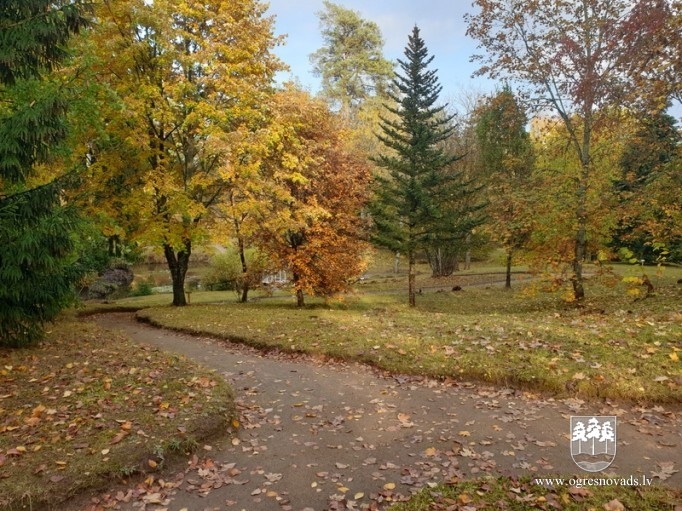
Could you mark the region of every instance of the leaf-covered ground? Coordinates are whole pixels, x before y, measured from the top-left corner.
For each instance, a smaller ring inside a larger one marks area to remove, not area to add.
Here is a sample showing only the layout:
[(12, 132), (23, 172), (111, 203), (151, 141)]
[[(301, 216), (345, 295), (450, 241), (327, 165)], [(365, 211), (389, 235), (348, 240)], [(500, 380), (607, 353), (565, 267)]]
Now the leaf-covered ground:
[(622, 511), (628, 510), (649, 511), (680, 511), (682, 507), (678, 503), (682, 493), (668, 489), (657, 487), (642, 488), (635, 486), (570, 486), (548, 487), (535, 484), (528, 478), (519, 479), (500, 478), (469, 481), (457, 481), (450, 484), (424, 489), (408, 502), (395, 505), (391, 511), (472, 511), (494, 509), (513, 511), (540, 510), (582, 511), (587, 510)]
[(45, 341), (33, 348), (0, 352), (0, 509), (21, 509), (46, 503), (55, 503), (85, 488), (144, 469), (148, 471), (159, 469), (170, 454), (191, 450), (200, 438), (227, 431), (235, 411), (232, 392), (222, 378), (179, 357), (165, 354), (156, 349), (142, 347), (119, 335), (114, 335), (87, 322), (64, 319), (53, 325)]
[(670, 279), (658, 279), (656, 295), (636, 300), (622, 287), (591, 286), (589, 299), (581, 308), (570, 305), (553, 293), (530, 294), (526, 291), (503, 292), (498, 288), (470, 287), (458, 292), (433, 292), (420, 295), (416, 310), (405, 306), (403, 296), (394, 294), (361, 294), (333, 306), (319, 305), (298, 309), (279, 299), (270, 299), (248, 304), (227, 303), (195, 306), (182, 310), (160, 307), (139, 311), (138, 316), (157, 325), (194, 333), (208, 334), (242, 342), (256, 347), (364, 362), (395, 373), (416, 374), (442, 378), (467, 379), (550, 392), (557, 395), (653, 402), (680, 402), (682, 394), (682, 287)]

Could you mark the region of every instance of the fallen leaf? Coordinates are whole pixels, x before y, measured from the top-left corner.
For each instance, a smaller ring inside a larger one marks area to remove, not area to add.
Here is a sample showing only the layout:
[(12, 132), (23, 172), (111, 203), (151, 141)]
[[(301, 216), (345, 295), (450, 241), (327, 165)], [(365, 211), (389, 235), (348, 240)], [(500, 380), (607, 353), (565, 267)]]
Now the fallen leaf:
[(673, 474), (678, 472), (678, 470), (674, 469), (674, 462), (659, 462), (658, 465), (660, 470), (656, 471), (652, 471), (651, 473), (653, 477), (657, 477), (662, 481), (666, 480), (672, 476)]
[(386, 490), (391, 490), (395, 489), (396, 486), (395, 483), (387, 483), (383, 485), (383, 489)]
[(624, 506), (621, 502), (616, 499), (614, 499), (609, 502), (603, 505), (604, 510), (607, 511), (625, 511), (625, 507)]
[(122, 441), (128, 433), (125, 431), (120, 431), (110, 442), (111, 445), (116, 444)]

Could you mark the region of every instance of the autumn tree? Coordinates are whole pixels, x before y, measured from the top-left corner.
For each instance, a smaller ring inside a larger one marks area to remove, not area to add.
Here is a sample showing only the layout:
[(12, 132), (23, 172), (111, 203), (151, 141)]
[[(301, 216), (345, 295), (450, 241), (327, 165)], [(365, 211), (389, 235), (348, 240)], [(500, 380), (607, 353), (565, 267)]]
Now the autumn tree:
[(467, 34), (477, 40), (486, 53), (473, 57), (484, 65), (476, 73), (496, 79), (505, 77), (522, 84), (539, 109), (551, 109), (566, 127), (567, 140), (576, 154), (579, 167), (573, 205), (574, 231), (573, 251), (571, 259), (573, 296), (576, 301), (585, 298), (583, 264), (587, 257), (588, 225), (587, 197), (593, 176), (594, 155), (592, 149), (593, 136), (614, 111), (613, 107), (635, 102), (637, 91), (632, 77), (634, 70), (650, 56), (653, 48), (646, 41), (657, 40), (660, 27), (654, 23), (638, 23), (641, 19), (629, 0), (588, 0), (568, 1), (542, 0), (531, 2), (516, 0), (476, 0), (477, 13), (467, 16), (468, 27)]
[[(143, 176), (144, 185), (131, 191), (128, 203), (140, 216), (140, 240), (162, 248), (173, 279), (173, 305), (186, 305), (184, 282), (193, 246), (205, 237), (204, 226), (213, 206), (220, 201), (228, 189), (234, 143), (266, 122), (260, 107), (268, 102), (274, 73), (282, 67), (271, 51), (278, 40), (272, 35), (273, 19), (264, 16), (266, 6), (255, 0), (217, 1), (124, 0), (102, 2), (97, 13), (99, 22), (94, 38), (101, 78), (120, 100), (110, 109), (108, 129), (121, 141), (134, 142), (140, 152), (131, 159), (138, 161), (137, 176)], [(121, 172), (121, 167), (97, 154), (97, 165), (102, 173)]]
[(50, 82), (50, 73), (60, 67), (69, 55), (68, 42), (71, 37), (89, 24), (86, 3), (78, 1), (9, 0), (0, 3), (0, 170), (0, 310), (0, 345), (21, 345), (38, 339), (42, 334), (43, 323), (52, 319), (73, 299), (73, 286), (79, 277), (74, 255), (76, 215), (72, 209), (63, 205), (63, 191), (70, 177), (61, 175), (44, 180), (37, 170), (38, 165), (47, 161), (57, 145), (62, 142), (68, 131), (65, 115), (68, 107), (68, 97), (58, 84)]
[(617, 250), (625, 248), (639, 260), (645, 260), (649, 262), (669, 260), (682, 257), (682, 233), (679, 227), (680, 211), (679, 194), (675, 192), (669, 193), (670, 188), (679, 192), (681, 156), (679, 147), (682, 139), (674, 118), (660, 111), (652, 116), (636, 118), (637, 125), (626, 143), (620, 162), (621, 175), (615, 184), (620, 200), (620, 220), (611, 245)]
[[(575, 207), (575, 189), (582, 172), (578, 156), (571, 146), (566, 143), (568, 136), (565, 124), (555, 117), (541, 119), (537, 118), (531, 123), (531, 135), (534, 147), (534, 172), (530, 179), (532, 184), (527, 195), (532, 216), (532, 230), (524, 248), (525, 256), (530, 268), (537, 272), (546, 274), (558, 288), (565, 282), (571, 282), (572, 268), (565, 263), (574, 255), (575, 235), (575, 218), (572, 213)], [(618, 129), (601, 129), (593, 133), (591, 143), (592, 160), (590, 185), (584, 200), (586, 215), (586, 231), (590, 234), (586, 242), (585, 251), (595, 263), (594, 271), (598, 273), (609, 255), (607, 250), (618, 222), (618, 199), (612, 184), (621, 177), (620, 160), (630, 127), (624, 121), (620, 111), (614, 113), (612, 124), (618, 123)], [(563, 296), (568, 301), (575, 300), (572, 285)]]
[(528, 201), (530, 182), (533, 164), (533, 153), (529, 134), (526, 130), (527, 120), (526, 114), (509, 87), (505, 86), (502, 90), (490, 98), (480, 107), (477, 115), (476, 132), (479, 149), (480, 164), (483, 172), (487, 177), (487, 189), (489, 225), (492, 238), (501, 244), (505, 251), (506, 259), (506, 271), (505, 288), (511, 288), (511, 270), (514, 253), (523, 247), (530, 233), (531, 223)]
[(377, 135), (387, 150), (373, 160), (379, 168), (385, 169), (386, 173), (376, 173), (375, 197), (370, 209), (375, 228), (374, 242), (406, 255), (408, 260), (408, 296), (410, 305), (415, 306), (415, 266), (418, 251), (458, 238), (472, 226), (456, 211), (462, 191), (461, 184), (450, 170), (458, 156), (446, 152), (441, 145), (453, 134), (452, 117), (445, 114), (445, 105), (437, 105), (441, 89), (435, 71), (428, 69), (432, 59), (416, 25), (409, 37), (404, 60), (398, 60), (401, 71), (393, 81), (398, 94), (390, 94), (396, 106), (385, 106), (392, 118), (384, 117), (381, 126), (383, 134)]
[(309, 56), (315, 73), (322, 78), (322, 94), (339, 107), (340, 111), (346, 119), (357, 112), (357, 108), (370, 97), (383, 95), (393, 75), (393, 64), (383, 57), (383, 37), (376, 23), (363, 19), (358, 12), (343, 7), (330, 1), (324, 0), (324, 11), (318, 13), (321, 27), (324, 46)]
[(263, 177), (271, 183), (263, 190), (260, 215), (257, 220), (260, 226), (259, 245), (292, 276), (298, 306), (304, 306), (306, 294), (328, 297), (346, 291), (364, 270), (367, 245), (364, 239), (365, 221), (360, 214), (367, 200), (368, 183), (370, 175), (366, 160), (353, 154), (346, 143), (346, 133), (336, 114), (330, 112), (325, 102), (311, 98), (307, 93), (288, 87), (276, 95), (273, 121), (269, 128), (270, 151), (263, 163)]

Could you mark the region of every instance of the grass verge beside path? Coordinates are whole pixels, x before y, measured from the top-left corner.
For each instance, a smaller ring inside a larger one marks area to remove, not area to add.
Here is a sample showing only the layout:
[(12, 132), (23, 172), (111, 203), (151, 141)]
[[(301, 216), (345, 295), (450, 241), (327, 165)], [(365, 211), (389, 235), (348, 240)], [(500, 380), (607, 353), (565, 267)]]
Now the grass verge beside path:
[(100, 329), (94, 324), (65, 318), (54, 324), (44, 341), (35, 347), (18, 350), (0, 351), (0, 510), (32, 509), (47, 505), (54, 506), (83, 489), (100, 486), (114, 478), (127, 476), (142, 469), (148, 471), (159, 470), (170, 456), (192, 450), (200, 440), (227, 431), (235, 412), (232, 391), (221, 377), (181, 358), (133, 343), (125, 337)]
[(256, 347), (367, 363), (392, 373), (416, 374), (439, 378), (467, 379), (588, 399), (603, 398), (665, 403), (679, 402), (682, 394), (682, 310), (682, 285), (661, 282), (654, 296), (635, 301), (620, 288), (591, 287), (589, 300), (580, 308), (568, 305), (551, 293), (529, 296), (523, 292), (504, 292), (499, 288), (468, 288), (460, 292), (429, 293), (419, 296), (417, 309), (405, 306), (401, 295), (359, 295), (332, 306), (321, 304), (298, 309), (286, 301), (275, 299), (246, 304), (194, 305), (186, 308), (156, 307), (139, 311), (138, 317), (159, 326), (237, 341)]
[(391, 511), (468, 511), (498, 509), (510, 511), (526, 511), (530, 509), (545, 510), (579, 511), (590, 510), (622, 511), (626, 510), (649, 511), (681, 511), (682, 491), (653, 486), (562, 486), (549, 488), (537, 485), (527, 478), (520, 479), (498, 478), (461, 482), (424, 489), (411, 498), (408, 502), (397, 504), (391, 507)]

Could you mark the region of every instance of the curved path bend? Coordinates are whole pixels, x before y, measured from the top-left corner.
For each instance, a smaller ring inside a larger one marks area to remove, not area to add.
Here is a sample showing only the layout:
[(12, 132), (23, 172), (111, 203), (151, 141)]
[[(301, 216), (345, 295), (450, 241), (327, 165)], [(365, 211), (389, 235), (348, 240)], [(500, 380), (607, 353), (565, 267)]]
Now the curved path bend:
[[(426, 379), (383, 376), (364, 366), (320, 362), (266, 354), (217, 340), (181, 334), (140, 324), (131, 314), (106, 314), (94, 318), (103, 327), (124, 331), (131, 339), (182, 355), (221, 373), (236, 391), (242, 426), (238, 440), (222, 439), (200, 450), (186, 466), (166, 475), (165, 481), (121, 487), (96, 495), (83, 496), (70, 504), (72, 511), (101, 509), (191, 511), (215, 510), (280, 511), (294, 510), (379, 509), (422, 487), (446, 480), (491, 474), (580, 477), (636, 476), (640, 482), (643, 476), (682, 488), (682, 444), (682, 411), (662, 406), (642, 407), (620, 404), (588, 403), (575, 399), (559, 400), (473, 384), (448, 384)], [(581, 471), (572, 460), (569, 449), (570, 415), (617, 415), (618, 452), (610, 468), (598, 474)]]

